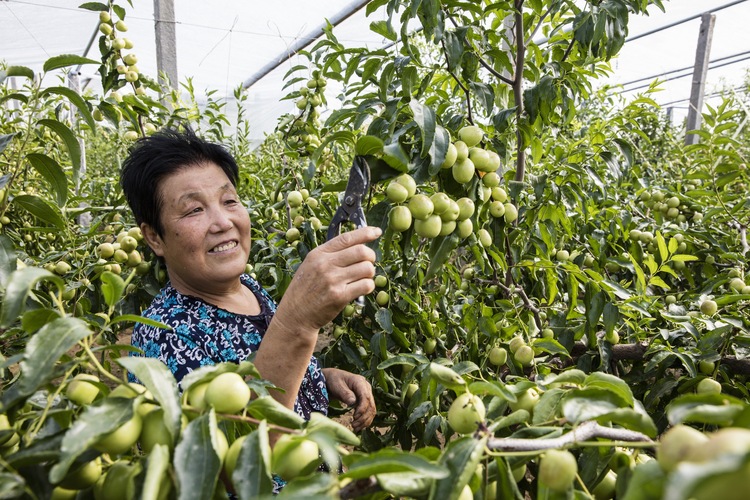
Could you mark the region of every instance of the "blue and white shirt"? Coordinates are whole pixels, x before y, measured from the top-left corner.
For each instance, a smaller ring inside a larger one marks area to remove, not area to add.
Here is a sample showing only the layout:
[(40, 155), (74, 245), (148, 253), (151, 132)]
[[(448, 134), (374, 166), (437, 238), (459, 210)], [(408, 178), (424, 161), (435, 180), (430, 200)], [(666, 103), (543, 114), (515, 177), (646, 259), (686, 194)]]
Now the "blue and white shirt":
[[(233, 313), (210, 304), (199, 298), (182, 294), (169, 283), (165, 285), (142, 315), (170, 326), (171, 331), (138, 323), (134, 327), (131, 344), (143, 352), (145, 356), (158, 359), (165, 363), (179, 383), (185, 375), (202, 366), (228, 362), (240, 362), (257, 350), (276, 310), (276, 304), (267, 292), (249, 275), (243, 274), (240, 278), (243, 285), (249, 288), (257, 298), (261, 311), (259, 315), (246, 315)], [(308, 421), (312, 412), (318, 412), (327, 415), (329, 401), (325, 378), (317, 359), (312, 356), (294, 405), (294, 411)]]

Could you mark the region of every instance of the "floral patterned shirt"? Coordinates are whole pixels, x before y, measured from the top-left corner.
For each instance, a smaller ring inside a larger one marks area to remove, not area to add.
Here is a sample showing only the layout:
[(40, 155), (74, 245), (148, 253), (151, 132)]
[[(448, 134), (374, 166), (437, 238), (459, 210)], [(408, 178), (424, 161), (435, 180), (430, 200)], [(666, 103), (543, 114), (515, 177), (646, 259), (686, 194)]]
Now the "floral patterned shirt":
[[(179, 383), (185, 375), (202, 366), (226, 362), (240, 362), (258, 349), (267, 328), (276, 310), (276, 304), (267, 292), (250, 275), (242, 274), (241, 282), (254, 293), (260, 305), (261, 311), (259, 315), (248, 315), (236, 314), (214, 306), (196, 297), (181, 294), (168, 283), (162, 289), (142, 315), (171, 326), (171, 331), (137, 323), (134, 328), (130, 344), (142, 351), (146, 357), (157, 358), (166, 364)], [(312, 356), (293, 408), (297, 413), (308, 421), (312, 412), (318, 412), (327, 415), (329, 401), (325, 378), (317, 359)], [(135, 381), (133, 376), (129, 375), (131, 381)]]

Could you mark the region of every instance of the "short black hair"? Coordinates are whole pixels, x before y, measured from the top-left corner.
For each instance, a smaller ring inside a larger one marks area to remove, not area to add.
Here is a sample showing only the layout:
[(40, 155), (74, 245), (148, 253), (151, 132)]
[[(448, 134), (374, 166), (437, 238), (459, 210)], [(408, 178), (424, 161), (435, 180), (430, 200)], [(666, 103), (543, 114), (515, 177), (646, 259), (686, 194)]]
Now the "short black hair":
[(213, 163), (220, 167), (236, 188), (239, 176), (239, 170), (236, 162), (226, 147), (200, 139), (188, 126), (181, 130), (167, 129), (138, 140), (123, 164), (120, 181), (125, 196), (138, 224), (145, 223), (152, 227), (159, 236), (163, 236), (163, 229), (160, 218), (163, 201), (159, 195), (159, 185), (164, 178), (182, 169), (208, 163)]

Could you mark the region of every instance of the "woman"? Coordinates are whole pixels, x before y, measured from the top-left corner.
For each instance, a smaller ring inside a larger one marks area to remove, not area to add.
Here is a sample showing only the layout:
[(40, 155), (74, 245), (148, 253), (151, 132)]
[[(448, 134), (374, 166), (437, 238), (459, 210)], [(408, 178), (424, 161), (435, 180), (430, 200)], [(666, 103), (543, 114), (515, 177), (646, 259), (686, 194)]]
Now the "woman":
[(250, 250), (250, 218), (236, 191), (239, 167), (225, 148), (202, 140), (189, 130), (182, 132), (168, 130), (140, 140), (123, 165), (121, 183), (126, 197), (147, 244), (166, 265), (169, 281), (142, 315), (170, 325), (170, 331), (138, 323), (134, 329), (131, 342), (148, 356), (162, 360), (180, 381), (184, 375), (201, 366), (227, 361), (238, 362), (256, 352), (254, 363), (262, 376), (284, 391), (272, 391), (274, 398), (307, 419), (314, 410), (327, 415), (329, 397), (354, 406), (353, 430), (358, 431), (370, 425), (375, 415), (375, 405), (370, 385), (363, 377), (333, 368), (321, 369), (312, 354), (320, 328), (327, 324), (353, 299), (374, 290), (374, 252), (364, 244), (381, 236), (380, 228), (368, 227), (342, 234), (310, 252), (298, 269), (278, 307), (258, 283), (244, 272)]

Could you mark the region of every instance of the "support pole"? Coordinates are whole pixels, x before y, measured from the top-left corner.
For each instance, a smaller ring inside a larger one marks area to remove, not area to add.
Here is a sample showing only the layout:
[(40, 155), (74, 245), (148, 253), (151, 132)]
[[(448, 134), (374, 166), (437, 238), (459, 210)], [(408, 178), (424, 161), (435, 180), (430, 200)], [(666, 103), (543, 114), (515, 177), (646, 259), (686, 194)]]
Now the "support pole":
[(154, 0), (155, 36), (156, 45), (157, 67), (159, 83), (176, 89), (178, 85), (178, 77), (176, 47), (176, 30), (174, 0)]
[(339, 12), (330, 18), (328, 22), (321, 23), (320, 25), (303, 37), (298, 40), (285, 51), (275, 57), (255, 74), (244, 81), (242, 85), (242, 89), (247, 89), (289, 59), (323, 35), (328, 23), (335, 27), (342, 22), (365, 6), (370, 0), (354, 0)]
[(701, 23), (696, 53), (691, 92), (686, 128), (685, 143), (687, 145), (699, 143), (699, 136), (690, 132), (700, 128), (702, 120), (701, 114), (705, 92), (705, 84), (708, 68), (712, 38), (715, 21), (715, 15), (708, 12), (701, 15)]

